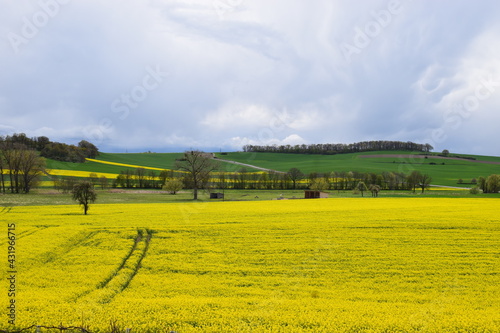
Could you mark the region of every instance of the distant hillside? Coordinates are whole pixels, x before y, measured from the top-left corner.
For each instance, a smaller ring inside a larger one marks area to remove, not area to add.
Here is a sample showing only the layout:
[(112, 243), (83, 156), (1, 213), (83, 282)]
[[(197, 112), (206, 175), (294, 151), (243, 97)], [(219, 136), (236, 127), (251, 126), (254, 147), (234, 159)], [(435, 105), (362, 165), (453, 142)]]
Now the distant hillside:
[(285, 172), (293, 168), (298, 168), (304, 173), (346, 172), (351, 171), (376, 173), (389, 172), (397, 172), (410, 173), (414, 170), (431, 175), (433, 179), (432, 184), (469, 187), (471, 184), (457, 184), (460, 178), (464, 183), (468, 183), (474, 178), (500, 173), (500, 157), (468, 155), (460, 155), (463, 157), (472, 158), (476, 160), (464, 159), (456, 159), (452, 153), (448, 158), (435, 155), (426, 157), (419, 152), (413, 153), (406, 151), (376, 151), (370, 152), (330, 155), (301, 154), (243, 152), (228, 153), (224, 155), (216, 154), (220, 158)]
[(47, 168), (52, 169), (71, 170), (82, 171), (108, 173), (119, 174), (121, 171), (129, 169), (133, 170), (139, 167), (145, 167), (163, 169), (170, 169), (174, 168), (175, 160), (182, 157), (182, 153), (101, 153), (95, 160), (115, 163), (117, 164), (110, 164), (100, 163), (96, 161), (87, 161), (84, 163), (72, 163), (57, 161), (50, 159), (47, 160)]
[[(400, 172), (408, 174), (415, 170), (431, 175), (433, 179), (432, 184), (455, 186), (470, 187), (470, 181), (474, 178), (500, 173), (500, 157), (479, 156), (471, 155), (459, 155), (464, 158), (457, 158), (452, 154), (447, 158), (435, 154), (426, 156), (419, 152), (397, 151), (376, 151), (370, 152), (329, 155), (244, 152), (216, 153), (217, 159), (237, 162), (262, 168), (286, 172), (292, 168), (298, 168), (304, 173), (348, 172), (348, 171), (380, 174), (384, 172)], [(175, 169), (175, 161), (182, 157), (182, 153), (102, 153), (95, 160), (114, 163), (114, 164), (101, 163), (97, 161), (88, 161), (84, 163), (70, 163), (51, 160), (47, 160), (48, 169), (81, 171), (85, 173), (102, 173), (117, 174), (125, 170), (134, 170), (138, 167), (144, 167), (153, 169)], [(247, 166), (240, 166), (230, 163), (221, 163), (221, 171), (231, 173), (244, 168), (248, 171), (255, 171)], [(462, 179), (464, 184), (458, 184), (459, 179)]]

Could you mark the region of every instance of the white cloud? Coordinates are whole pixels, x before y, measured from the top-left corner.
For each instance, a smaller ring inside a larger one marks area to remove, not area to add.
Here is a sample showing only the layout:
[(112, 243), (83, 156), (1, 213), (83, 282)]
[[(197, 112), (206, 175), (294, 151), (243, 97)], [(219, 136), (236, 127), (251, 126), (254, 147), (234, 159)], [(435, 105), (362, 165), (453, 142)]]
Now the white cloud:
[(220, 110), (207, 114), (201, 124), (215, 130), (230, 130), (235, 127), (238, 128), (245, 127), (250, 128), (268, 126), (273, 116), (272, 111), (261, 105), (252, 105), (236, 104), (237, 103), (223, 106)]
[(282, 141), (283, 144), (294, 145), (302, 144), (306, 143), (304, 139), (298, 135), (297, 134), (293, 134), (288, 136), (284, 139)]
[(499, 26), (494, 24), (470, 40), (460, 57), (446, 66), (430, 65), (422, 79), (421, 100), (429, 100), (427, 107), (439, 116), (431, 133), (441, 133), (434, 140), (434, 145), (462, 152), (474, 151), (479, 154), (498, 154), (495, 148), (484, 143), (487, 136), (494, 138), (499, 134), (495, 124), (498, 117), (497, 108), (500, 103), (500, 66), (496, 58), (500, 47), (490, 41), (500, 37)]
[(256, 139), (245, 137), (234, 137), (229, 140), (228, 146), (236, 150), (241, 150), (242, 147), (246, 145), (294, 145), (308, 143), (303, 138), (296, 134), (292, 134), (288, 136), (281, 139), (274, 137), (268, 137), (264, 138)]

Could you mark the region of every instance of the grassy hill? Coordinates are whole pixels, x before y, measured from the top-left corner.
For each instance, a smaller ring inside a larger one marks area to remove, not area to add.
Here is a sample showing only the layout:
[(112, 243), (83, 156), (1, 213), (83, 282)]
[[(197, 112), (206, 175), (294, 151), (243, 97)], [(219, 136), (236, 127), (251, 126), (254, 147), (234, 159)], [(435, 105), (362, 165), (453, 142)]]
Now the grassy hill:
[(102, 161), (120, 163), (133, 165), (137, 165), (156, 168), (165, 169), (170, 169), (174, 168), (175, 163), (176, 159), (181, 159), (184, 153), (102, 153), (95, 159)]
[[(459, 155), (463, 157), (475, 158), (475, 160), (445, 158), (437, 156), (430, 156), (426, 159), (419, 153), (411, 153), (403, 151), (385, 152), (368, 152), (347, 154), (327, 155), (267, 153), (254, 153), (236, 152), (225, 155), (216, 154), (219, 157), (225, 159), (281, 171), (287, 171), (291, 168), (295, 167), (306, 173), (314, 172), (351, 171), (380, 173), (385, 171), (409, 173), (414, 170), (429, 174), (433, 177), (433, 183), (442, 185), (455, 186), (460, 178), (469, 183), (471, 179), (496, 173), (500, 173), (500, 157), (479, 156), (471, 155)], [(402, 154), (406, 156), (411, 154), (412, 158), (400, 157)], [(488, 164), (483, 162), (497, 163), (499, 164)]]
[[(409, 173), (414, 170), (431, 175), (433, 179), (433, 184), (468, 187), (470, 184), (457, 184), (459, 179), (463, 179), (464, 183), (469, 183), (471, 179), (496, 173), (500, 173), (500, 157), (468, 155), (459, 155), (463, 157), (472, 158), (476, 160), (460, 159), (454, 159), (452, 154), (448, 159), (436, 155), (426, 158), (420, 153), (410, 153), (406, 151), (385, 152), (370, 152), (329, 155), (266, 153), (255, 153), (235, 152), (224, 154), (216, 154), (218, 158), (285, 172), (292, 168), (298, 168), (305, 173), (317, 172), (321, 173), (335, 171), (339, 172), (348, 171), (368, 172), (381, 173), (385, 171)], [(53, 169), (114, 174), (119, 174), (122, 170), (140, 167), (159, 169), (175, 169), (175, 160), (182, 157), (182, 153), (102, 153), (95, 161), (88, 161), (84, 163), (72, 163), (47, 160), (47, 168)], [(222, 163), (221, 168), (229, 173), (241, 168), (233, 164)]]
[(99, 161), (130, 165), (130, 166), (106, 164), (92, 161), (87, 161), (84, 163), (80, 163), (62, 162), (49, 159), (47, 161), (47, 168), (52, 169), (69, 170), (107, 173), (120, 173), (120, 171), (127, 169), (134, 169), (139, 166), (163, 169), (169, 169), (174, 168), (175, 160), (182, 157), (182, 153), (102, 153), (95, 159)]
[[(157, 171), (167, 169), (175, 169), (175, 165), (176, 159), (181, 159), (184, 153), (102, 153), (93, 161), (87, 161), (83, 163), (64, 162), (48, 159), (46, 161), (48, 169), (59, 170), (70, 170), (77, 171), (114, 174), (118, 174), (122, 171), (128, 169), (134, 170), (140, 167), (148, 169), (152, 169)], [(247, 168), (250, 171), (255, 171), (255, 169)], [(223, 163), (222, 170), (226, 169)], [(234, 171), (234, 165), (231, 170)]]

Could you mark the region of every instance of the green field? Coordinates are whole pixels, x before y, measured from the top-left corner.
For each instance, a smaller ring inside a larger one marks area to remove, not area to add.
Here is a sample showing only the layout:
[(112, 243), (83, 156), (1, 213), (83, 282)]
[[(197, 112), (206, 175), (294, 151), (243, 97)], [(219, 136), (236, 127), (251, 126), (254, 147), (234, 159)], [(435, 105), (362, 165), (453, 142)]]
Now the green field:
[[(141, 167), (163, 169), (175, 169), (176, 159), (181, 159), (184, 153), (100, 153), (96, 160), (121, 164), (125, 165), (113, 165), (91, 161), (87, 161), (84, 163), (78, 163), (64, 162), (48, 159), (46, 161), (48, 169), (54, 169), (67, 170), (95, 172), (120, 174), (120, 172), (128, 169), (134, 171), (137, 167), (135, 166)], [(227, 171), (230, 167), (231, 171), (236, 171), (240, 167), (228, 166), (223, 163), (220, 170)], [(255, 171), (255, 169), (247, 168), (250, 171)]]
[[(469, 183), (473, 178), (484, 177), (500, 173), (500, 157), (461, 155), (475, 158), (477, 160), (456, 160), (448, 158), (423, 158), (379, 157), (367, 158), (361, 156), (372, 155), (409, 155), (408, 151), (394, 152), (370, 152), (346, 154), (328, 155), (265, 153), (255, 153), (233, 152), (222, 155), (216, 154), (218, 158), (285, 172), (292, 168), (297, 168), (306, 173), (317, 172), (321, 173), (334, 171), (339, 172), (356, 171), (360, 172), (381, 173), (385, 171), (409, 173), (414, 170), (429, 174), (433, 179), (432, 184), (451, 186), (471, 187)], [(136, 166), (164, 169), (175, 169), (175, 160), (182, 157), (182, 153), (133, 153), (127, 154), (101, 153), (97, 160), (128, 165), (134, 165), (134, 167), (106, 164), (89, 161), (82, 163), (72, 163), (47, 160), (47, 169), (56, 169), (117, 174), (126, 169), (135, 170)], [(233, 172), (245, 167), (249, 171), (256, 171), (250, 167), (220, 162), (220, 171)], [(465, 184), (458, 184), (459, 179), (463, 180)], [(499, 164), (489, 164), (480, 162), (491, 162)], [(419, 156), (417, 153), (412, 156)]]
[(118, 174), (122, 171), (128, 169), (134, 170), (136, 168), (130, 168), (122, 166), (111, 165), (93, 162), (86, 161), (85, 163), (78, 163), (64, 162), (48, 159), (46, 161), (47, 169), (71, 170), (78, 171), (86, 171), (90, 173), (95, 172), (95, 173), (100, 172), (105, 173)]
[[(370, 152), (346, 154), (329, 155), (266, 153), (252, 153), (236, 152), (225, 155), (216, 154), (221, 158), (254, 165), (265, 168), (273, 169), (285, 172), (294, 167), (298, 168), (305, 173), (315, 172), (352, 171), (381, 173), (385, 171), (409, 173), (414, 170), (429, 174), (433, 179), (433, 184), (452, 186), (461, 186), (457, 184), (459, 178), (469, 183), (472, 178), (481, 176), (486, 177), (492, 174), (500, 173), (500, 157), (489, 157), (466, 155), (461, 156), (475, 157), (478, 161), (491, 161), (499, 164), (485, 164), (474, 161), (439, 158), (426, 159), (389, 157), (367, 158), (362, 158), (363, 155), (378, 155), (383, 154), (400, 155), (408, 155), (409, 153), (403, 151), (399, 152)], [(437, 163), (432, 165), (429, 163)]]
[[(101, 153), (96, 159), (102, 161), (141, 166), (164, 169), (172, 169), (175, 165), (175, 160), (182, 157), (182, 153)], [(135, 167), (130, 167), (117, 165), (113, 165), (87, 161), (84, 163), (80, 163), (62, 162), (49, 159), (47, 161), (47, 168), (52, 169), (71, 170), (92, 172), (113, 173), (117, 174), (126, 169), (135, 170)]]
[(183, 153), (102, 153), (96, 158), (99, 160), (111, 162), (151, 167), (165, 169), (172, 169), (175, 164), (175, 160), (183, 157)]

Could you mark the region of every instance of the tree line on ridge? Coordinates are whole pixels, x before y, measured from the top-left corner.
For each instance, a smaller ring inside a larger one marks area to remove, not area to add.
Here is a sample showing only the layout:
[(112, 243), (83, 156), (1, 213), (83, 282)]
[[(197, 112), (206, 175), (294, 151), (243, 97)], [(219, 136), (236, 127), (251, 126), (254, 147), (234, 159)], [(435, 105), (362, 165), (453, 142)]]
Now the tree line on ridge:
[(410, 142), (378, 140), (380, 141), (366, 141), (348, 144), (338, 143), (315, 144), (279, 145), (247, 145), (243, 146), (243, 152), (264, 152), (281, 153), (304, 154), (322, 154), (327, 155), (362, 152), (375, 151), (417, 151), (425, 153), (428, 153), (434, 149), (429, 143), (421, 144)]

